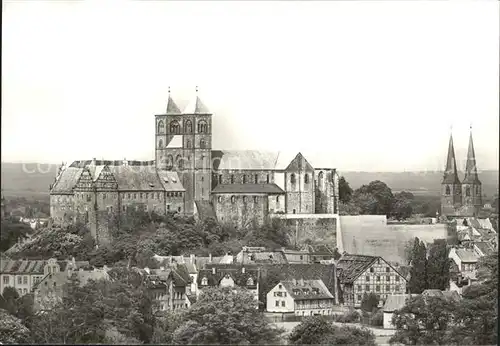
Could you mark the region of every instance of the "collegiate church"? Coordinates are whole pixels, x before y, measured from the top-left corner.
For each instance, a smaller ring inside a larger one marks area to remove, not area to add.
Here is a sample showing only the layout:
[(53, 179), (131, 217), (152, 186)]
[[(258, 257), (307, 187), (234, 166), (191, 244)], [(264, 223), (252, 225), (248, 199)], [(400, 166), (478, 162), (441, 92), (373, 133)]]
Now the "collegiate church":
[(161, 213), (173, 212), (203, 217), (210, 216), (216, 217), (221, 222), (228, 222), (240, 227), (262, 225), (268, 217), (315, 218), (333, 218), (335, 224), (338, 217), (338, 175), (334, 167), (313, 167), (301, 153), (290, 154), (282, 152), (212, 150), (212, 114), (199, 98), (198, 93), (182, 112), (169, 94), (165, 113), (155, 115), (155, 161), (93, 160), (76, 161), (67, 167), (62, 166), (50, 190), (51, 218), (57, 223), (82, 221), (90, 224), (94, 236), (104, 233), (110, 217), (119, 218), (132, 208)]
[(464, 179), (460, 180), (457, 169), (452, 134), (450, 136), (446, 166), (442, 183), (441, 200), (441, 215), (451, 217), (466, 217), (477, 216), (482, 206), (482, 185), (478, 175), (472, 135), (472, 130), (470, 133)]

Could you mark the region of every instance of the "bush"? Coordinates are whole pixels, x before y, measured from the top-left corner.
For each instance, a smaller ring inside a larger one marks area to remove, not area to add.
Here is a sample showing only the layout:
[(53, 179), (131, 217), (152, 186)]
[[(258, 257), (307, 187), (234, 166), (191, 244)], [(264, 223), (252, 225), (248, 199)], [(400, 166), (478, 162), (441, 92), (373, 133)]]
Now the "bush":
[(378, 327), (383, 326), (383, 310), (381, 309), (372, 314), (371, 318), (370, 316), (369, 324), (372, 326), (376, 326)]
[(352, 309), (340, 315), (335, 315), (335, 316), (334, 320), (341, 323), (355, 323), (360, 322), (361, 318), (361, 316), (359, 312), (354, 309)]
[(374, 293), (370, 292), (369, 294), (364, 293), (363, 298), (361, 304), (361, 308), (362, 310), (367, 312), (371, 312), (378, 307), (379, 301), (379, 296)]

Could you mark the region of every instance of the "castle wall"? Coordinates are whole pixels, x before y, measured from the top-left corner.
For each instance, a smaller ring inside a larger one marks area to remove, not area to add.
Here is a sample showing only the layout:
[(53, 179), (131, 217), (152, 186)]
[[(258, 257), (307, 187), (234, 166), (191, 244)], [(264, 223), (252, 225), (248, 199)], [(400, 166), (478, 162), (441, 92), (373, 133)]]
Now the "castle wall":
[[(292, 170), (285, 173), (286, 208), (286, 213), (296, 214), (294, 213), (303, 214), (309, 214), (314, 212), (315, 195), (314, 186), (314, 180), (313, 172), (301, 172)], [(293, 181), (292, 176), (295, 180)]]
[(219, 222), (232, 224), (239, 228), (245, 228), (263, 225), (268, 214), (268, 197), (264, 194), (213, 194), (212, 203)]
[(269, 213), (285, 213), (286, 211), (285, 199), (285, 195), (281, 194), (283, 195), (270, 195), (266, 198), (268, 198), (268, 203)]
[(338, 214), (338, 176), (336, 173), (335, 169), (315, 169), (315, 214)]
[(337, 215), (303, 214), (293, 214), (277, 215), (275, 214), (270, 217), (283, 220), (286, 227), (288, 227), (294, 236), (291, 243), (304, 244), (309, 241), (313, 244), (329, 244), (335, 247), (337, 246), (337, 230), (339, 226), (339, 218)]
[(73, 194), (55, 194), (50, 196), (50, 214), (53, 219), (57, 222), (62, 224), (65, 223), (69, 223), (74, 221), (75, 211), (75, 200)]
[(127, 211), (127, 208), (136, 208), (137, 205), (141, 205), (144, 206), (146, 211), (155, 212), (159, 214), (165, 214), (165, 192), (161, 190), (150, 192), (141, 192), (135, 191), (131, 192), (119, 191), (119, 211), (122, 213)]

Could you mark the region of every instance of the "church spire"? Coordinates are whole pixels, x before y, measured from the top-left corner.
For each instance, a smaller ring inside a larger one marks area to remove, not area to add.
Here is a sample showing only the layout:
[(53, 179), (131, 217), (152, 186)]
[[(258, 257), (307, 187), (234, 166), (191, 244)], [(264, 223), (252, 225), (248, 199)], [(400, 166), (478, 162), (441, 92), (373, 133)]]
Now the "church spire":
[(472, 130), (472, 125), (470, 128), (470, 133), (468, 150), (467, 157), (465, 172), (464, 183), (468, 183), (472, 184), (476, 183), (480, 183), (478, 176), (476, 163), (475, 154), (473, 143)]
[(447, 157), (446, 166), (443, 179), (443, 184), (460, 184), (460, 179), (459, 181), (458, 174), (456, 164), (455, 154), (454, 150), (453, 139), (452, 134), (450, 134), (448, 153)]
[(172, 98), (171, 97), (170, 91), (170, 87), (168, 87), (168, 96), (166, 110), (166, 114), (181, 114), (181, 112), (179, 108)]

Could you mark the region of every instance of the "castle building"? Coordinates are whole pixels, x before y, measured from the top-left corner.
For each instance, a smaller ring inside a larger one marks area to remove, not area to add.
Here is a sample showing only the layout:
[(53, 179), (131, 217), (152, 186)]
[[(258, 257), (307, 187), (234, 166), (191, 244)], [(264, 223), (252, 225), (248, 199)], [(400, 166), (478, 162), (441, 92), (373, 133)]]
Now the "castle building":
[(315, 168), (301, 153), (267, 152), (251, 150), (239, 151), (212, 150), (212, 114), (199, 98), (198, 93), (182, 112), (169, 94), (165, 113), (155, 115), (155, 161), (112, 161), (98, 160), (76, 161), (66, 168), (61, 169), (51, 189), (51, 217), (57, 222), (72, 222), (78, 219), (90, 223), (96, 237), (104, 232), (111, 216), (118, 218), (130, 208), (141, 208), (159, 213), (174, 212), (202, 217), (212, 216), (225, 223), (230, 223), (243, 228), (262, 224), (271, 217), (290, 219), (288, 223), (310, 229), (319, 214), (322, 219), (317, 224), (324, 228), (336, 227), (338, 216), (338, 175), (335, 168)]
[(441, 215), (449, 217), (460, 217), (477, 216), (480, 210), (483, 205), (482, 200), (482, 185), (479, 179), (477, 169), (472, 134), (472, 130), (470, 133), (468, 150), (464, 178), (461, 182), (458, 174), (456, 162), (452, 135), (450, 135), (449, 145), (445, 171), (443, 176), (441, 196)]

